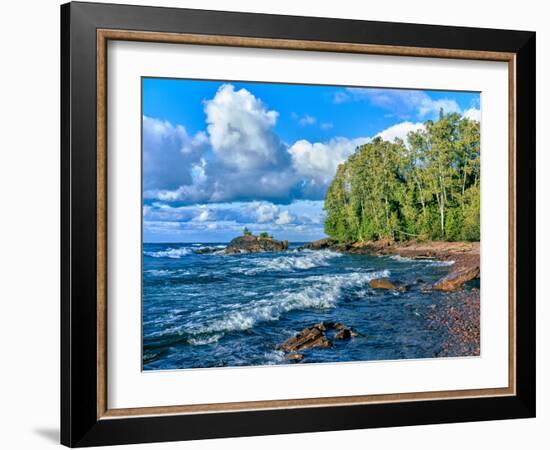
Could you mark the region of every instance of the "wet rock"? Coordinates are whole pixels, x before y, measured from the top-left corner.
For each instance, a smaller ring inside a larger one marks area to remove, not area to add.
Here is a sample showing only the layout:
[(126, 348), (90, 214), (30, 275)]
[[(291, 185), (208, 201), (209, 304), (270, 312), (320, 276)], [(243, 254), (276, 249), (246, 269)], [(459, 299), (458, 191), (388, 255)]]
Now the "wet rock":
[(387, 278), (377, 278), (369, 281), (369, 286), (373, 289), (380, 289), (391, 290), (401, 292), (405, 292), (408, 287), (400, 283), (391, 281)]
[(288, 360), (298, 362), (304, 359), (304, 355), (299, 353), (291, 353), (286, 356), (287, 361)]
[(480, 271), (479, 265), (469, 266), (460, 268), (450, 273), (439, 280), (430, 287), (434, 290), (447, 291), (454, 291), (460, 288), (467, 282), (471, 280), (479, 277)]
[(306, 328), (279, 346), (279, 349), (286, 352), (294, 352), (307, 349), (321, 347), (333, 347), (332, 342), (327, 339), (324, 333), (326, 329), (322, 323), (308, 328)]
[(334, 328), (338, 331), (334, 334), (333, 339), (338, 340), (348, 340), (359, 335), (359, 333), (358, 333), (352, 329), (342, 324), (336, 324), (338, 325)]
[(321, 322), (310, 327), (304, 329), (277, 347), (282, 351), (292, 353), (286, 358), (298, 358), (294, 352), (306, 350), (312, 348), (333, 348), (334, 344), (327, 338), (327, 331), (335, 331), (332, 339), (339, 340), (348, 340), (359, 335), (356, 331), (339, 322)]
[(206, 254), (213, 253), (219, 250), (220, 249), (210, 247), (207, 247), (203, 248), (199, 248), (194, 250), (194, 253), (197, 254)]
[(274, 252), (280, 252), (288, 249), (288, 241), (282, 241), (276, 240), (270, 237), (262, 237), (251, 235), (245, 235), (233, 239), (228, 245), (225, 250), (225, 253), (229, 254), (240, 253)]
[(330, 248), (334, 245), (334, 243), (331, 239), (325, 238), (326, 239), (321, 239), (307, 243), (302, 246), (297, 249), (299, 250), (321, 250), (325, 249)]

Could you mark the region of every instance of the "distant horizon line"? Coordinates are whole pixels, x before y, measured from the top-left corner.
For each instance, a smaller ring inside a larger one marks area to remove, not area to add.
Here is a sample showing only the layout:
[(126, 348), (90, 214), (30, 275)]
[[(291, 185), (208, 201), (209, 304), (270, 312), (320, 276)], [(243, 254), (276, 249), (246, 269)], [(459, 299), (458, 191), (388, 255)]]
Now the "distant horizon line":
[[(201, 242), (197, 241), (166, 241), (150, 242), (142, 241), (142, 244), (229, 244), (230, 241), (205, 241)], [(298, 243), (311, 242), (311, 240), (301, 241), (293, 241), (286, 239), (279, 239), (282, 240), (286, 240), (290, 243)], [(318, 239), (313, 239), (316, 240)]]

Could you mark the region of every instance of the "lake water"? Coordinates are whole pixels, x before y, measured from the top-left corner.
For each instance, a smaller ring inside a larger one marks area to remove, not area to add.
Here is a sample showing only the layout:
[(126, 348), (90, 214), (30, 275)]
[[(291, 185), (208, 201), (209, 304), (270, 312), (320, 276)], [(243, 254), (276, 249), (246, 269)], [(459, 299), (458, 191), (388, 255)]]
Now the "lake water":
[[(336, 347), (306, 350), (300, 364), (348, 361), (389, 360), (409, 358), (430, 358), (437, 357), (447, 337), (445, 332), (431, 325), (430, 317), (439, 306), (453, 300), (451, 295), (437, 292), (423, 293), (419, 288), (402, 293), (370, 289), (368, 281), (378, 277), (389, 277), (412, 285), (420, 279), (429, 284), (450, 271), (450, 262), (343, 254), (327, 250), (317, 251), (297, 251), (298, 243), (291, 244), (288, 252), (226, 255), (222, 253), (225, 244), (206, 244), (143, 244), (143, 369), (150, 370), (281, 364), (292, 364), (276, 346), (305, 328), (321, 321), (341, 322), (359, 332), (359, 336), (347, 341), (335, 341)], [(193, 251), (205, 247), (216, 247), (218, 252), (198, 255)]]

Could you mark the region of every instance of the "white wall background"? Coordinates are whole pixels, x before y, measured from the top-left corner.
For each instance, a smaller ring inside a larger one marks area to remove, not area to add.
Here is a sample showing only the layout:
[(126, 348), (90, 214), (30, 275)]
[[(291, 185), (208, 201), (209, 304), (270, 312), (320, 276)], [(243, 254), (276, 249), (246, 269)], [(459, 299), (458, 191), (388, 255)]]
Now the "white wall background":
[[(3, 3), (0, 29), (2, 64), (0, 88), (0, 250), (3, 256), (0, 261), (0, 447), (8, 449), (41, 449), (58, 445), (59, 410), (59, 0), (28, 0)], [(545, 256), (550, 250), (550, 240), (547, 233), (549, 184), (545, 169), (550, 162), (549, 141), (545, 130), (550, 117), (545, 107), (550, 94), (550, 31), (545, 3), (533, 0), (490, 2), (471, 0), (450, 3), (437, 0), (360, 2), (352, 0), (340, 0), (331, 2), (284, 0), (261, 2), (250, 0), (180, 0), (146, 1), (134, 0), (130, 3), (212, 9), (391, 21), (533, 30), (537, 32), (537, 140), (538, 228), (537, 277), (542, 280), (550, 268)], [(532, 449), (547, 448), (550, 437), (550, 390), (548, 381), (550, 373), (550, 327), (546, 326), (549, 311), (548, 294), (540, 283), (537, 290), (538, 304), (538, 415), (537, 419), (294, 435), (133, 446), (137, 448), (180, 449), (239, 449), (304, 448), (329, 449), (346, 447), (359, 448), (456, 449), (483, 448), (515, 449), (527, 446)]]

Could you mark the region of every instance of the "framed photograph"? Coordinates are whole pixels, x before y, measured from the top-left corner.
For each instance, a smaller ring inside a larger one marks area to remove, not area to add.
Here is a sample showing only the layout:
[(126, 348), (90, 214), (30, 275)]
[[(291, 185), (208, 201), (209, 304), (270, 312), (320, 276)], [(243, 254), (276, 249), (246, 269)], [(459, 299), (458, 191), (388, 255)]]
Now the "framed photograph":
[(530, 32), (71, 2), (61, 7), (62, 158), (61, 441), (70, 447), (535, 417), (535, 33)]

